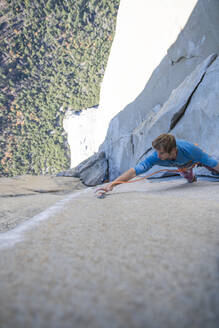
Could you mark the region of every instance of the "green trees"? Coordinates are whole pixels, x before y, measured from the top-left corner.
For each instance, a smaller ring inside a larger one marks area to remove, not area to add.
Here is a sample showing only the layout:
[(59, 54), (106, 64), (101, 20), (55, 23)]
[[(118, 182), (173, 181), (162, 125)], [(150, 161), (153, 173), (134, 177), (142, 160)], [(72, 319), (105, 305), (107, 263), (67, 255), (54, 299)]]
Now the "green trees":
[(23, 0), (4, 0), (7, 5), (0, 14), (1, 22), (7, 21), (2, 27), (0, 41), (0, 110), (0, 128), (1, 134), (0, 143), (0, 174), (9, 176), (26, 173), (38, 174), (53, 173), (69, 167), (69, 150), (66, 146), (66, 140), (63, 132), (62, 123), (65, 111), (60, 111), (61, 106), (68, 107), (75, 111), (98, 104), (100, 86), (114, 34), (116, 17), (119, 4), (119, 0), (63, 0), (41, 0), (37, 1)]

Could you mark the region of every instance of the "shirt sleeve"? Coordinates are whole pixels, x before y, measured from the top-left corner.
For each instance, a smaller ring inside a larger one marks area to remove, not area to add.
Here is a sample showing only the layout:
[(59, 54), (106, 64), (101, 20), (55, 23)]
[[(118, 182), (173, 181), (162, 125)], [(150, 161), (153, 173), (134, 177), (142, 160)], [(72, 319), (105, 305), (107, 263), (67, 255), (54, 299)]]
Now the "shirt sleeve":
[(214, 159), (214, 158), (210, 156), (198, 147), (192, 144), (190, 144), (190, 149), (189, 151), (192, 158), (195, 162), (199, 162), (203, 164), (212, 168), (213, 168), (218, 165), (218, 161)]
[(141, 174), (147, 171), (154, 165), (157, 163), (157, 159), (156, 152), (153, 153), (153, 154), (148, 157), (144, 160), (142, 161), (134, 167), (134, 168), (136, 172), (136, 176), (137, 175)]

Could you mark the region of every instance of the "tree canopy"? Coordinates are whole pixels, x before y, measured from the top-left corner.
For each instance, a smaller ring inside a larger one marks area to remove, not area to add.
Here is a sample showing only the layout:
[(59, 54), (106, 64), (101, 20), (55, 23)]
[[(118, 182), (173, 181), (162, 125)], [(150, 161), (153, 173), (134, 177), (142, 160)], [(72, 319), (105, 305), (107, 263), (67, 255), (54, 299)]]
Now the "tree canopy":
[(40, 0), (36, 1), (28, 0), (1, 0), (0, 7), (0, 106), (0, 169), (1, 175), (11, 176), (29, 173), (34, 174), (53, 174), (68, 167), (70, 159), (68, 146), (62, 124), (66, 108), (79, 110), (99, 104), (99, 91), (115, 30), (116, 17), (120, 0)]

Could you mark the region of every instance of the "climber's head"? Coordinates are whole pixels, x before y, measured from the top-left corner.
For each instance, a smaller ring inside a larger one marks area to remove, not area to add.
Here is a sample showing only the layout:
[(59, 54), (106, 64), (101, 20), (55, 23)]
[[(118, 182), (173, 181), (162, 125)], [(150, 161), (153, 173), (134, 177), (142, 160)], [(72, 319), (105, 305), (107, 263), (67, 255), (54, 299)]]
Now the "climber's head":
[(177, 153), (176, 140), (174, 136), (170, 134), (165, 134), (167, 133), (163, 134), (162, 134), (155, 139), (152, 143), (153, 148), (157, 150), (158, 156), (161, 160), (172, 160), (176, 159)]

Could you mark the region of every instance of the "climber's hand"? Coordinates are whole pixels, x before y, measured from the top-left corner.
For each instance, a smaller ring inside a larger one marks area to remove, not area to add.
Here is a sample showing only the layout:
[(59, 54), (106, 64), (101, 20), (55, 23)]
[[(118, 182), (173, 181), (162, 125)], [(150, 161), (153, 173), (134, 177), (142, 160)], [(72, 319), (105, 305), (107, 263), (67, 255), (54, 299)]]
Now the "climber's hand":
[(114, 184), (112, 183), (107, 184), (105, 187), (102, 187), (96, 190), (95, 192), (98, 198), (103, 198), (105, 193), (109, 192), (110, 190), (111, 192), (114, 186)]

